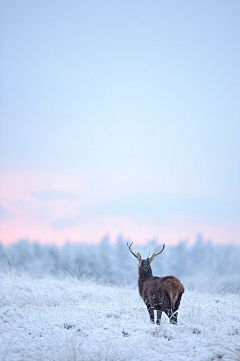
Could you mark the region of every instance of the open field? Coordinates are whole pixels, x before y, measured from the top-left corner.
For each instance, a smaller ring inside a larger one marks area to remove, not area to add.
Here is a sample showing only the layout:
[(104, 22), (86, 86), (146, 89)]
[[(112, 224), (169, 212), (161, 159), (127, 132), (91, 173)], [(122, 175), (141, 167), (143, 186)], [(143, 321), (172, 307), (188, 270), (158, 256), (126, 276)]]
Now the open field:
[(58, 279), (51, 276), (47, 276), (43, 278), (32, 278), (28, 275), (17, 276), (13, 273), (0, 273), (0, 355), (1, 361), (52, 360), (56, 361), (93, 360), (114, 360), (118, 361), (129, 360), (185, 360), (240, 360), (240, 296), (236, 294), (212, 294), (186, 290), (183, 296), (179, 311), (179, 322), (177, 326), (169, 324), (168, 318), (163, 315), (160, 327), (150, 323), (146, 307), (140, 298), (136, 287), (125, 286), (119, 287), (98, 284), (88, 280), (79, 280), (70, 277)]

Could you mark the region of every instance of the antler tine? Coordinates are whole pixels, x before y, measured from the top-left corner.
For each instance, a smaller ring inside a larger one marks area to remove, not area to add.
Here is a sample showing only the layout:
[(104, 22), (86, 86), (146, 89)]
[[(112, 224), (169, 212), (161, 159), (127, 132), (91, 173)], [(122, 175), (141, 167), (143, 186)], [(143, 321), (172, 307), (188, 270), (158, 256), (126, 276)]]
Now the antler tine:
[[(165, 244), (163, 244), (163, 247), (161, 251), (157, 253), (156, 252), (155, 255), (156, 256), (163, 252), (164, 248), (165, 248)], [(156, 251), (157, 252), (157, 248)]]
[(155, 254), (154, 252), (150, 259), (150, 264), (152, 262), (155, 257), (156, 256), (163, 252), (164, 248), (165, 248), (165, 244), (164, 243), (162, 250), (159, 252), (158, 253), (156, 248)]
[(132, 247), (133, 241), (129, 246), (128, 242), (127, 245), (131, 253), (137, 258), (136, 253), (131, 250), (131, 245)]
[(140, 263), (141, 260), (141, 255), (138, 253), (133, 252), (131, 248), (131, 247), (133, 243), (133, 241), (129, 246), (127, 242), (127, 245), (131, 253), (137, 258)]

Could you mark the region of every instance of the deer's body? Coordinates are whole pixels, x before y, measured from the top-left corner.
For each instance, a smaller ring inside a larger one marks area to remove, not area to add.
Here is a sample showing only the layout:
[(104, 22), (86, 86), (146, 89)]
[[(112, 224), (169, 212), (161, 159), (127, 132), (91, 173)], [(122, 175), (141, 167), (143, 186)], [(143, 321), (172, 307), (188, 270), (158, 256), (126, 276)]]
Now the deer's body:
[(166, 313), (170, 320), (170, 322), (176, 324), (177, 322), (177, 311), (179, 307), (184, 288), (180, 281), (175, 277), (171, 276), (161, 277), (154, 277), (152, 274), (151, 265), (150, 265), (155, 256), (163, 251), (164, 245), (162, 251), (158, 253), (154, 253), (152, 257), (145, 260), (142, 260), (139, 253), (135, 253), (130, 249), (131, 245), (130, 244), (129, 248), (131, 252), (139, 261), (138, 270), (139, 273), (138, 284), (139, 293), (147, 307), (150, 317), (151, 322), (154, 322), (154, 310), (158, 311), (157, 312), (157, 324), (160, 324), (161, 316), (163, 311)]

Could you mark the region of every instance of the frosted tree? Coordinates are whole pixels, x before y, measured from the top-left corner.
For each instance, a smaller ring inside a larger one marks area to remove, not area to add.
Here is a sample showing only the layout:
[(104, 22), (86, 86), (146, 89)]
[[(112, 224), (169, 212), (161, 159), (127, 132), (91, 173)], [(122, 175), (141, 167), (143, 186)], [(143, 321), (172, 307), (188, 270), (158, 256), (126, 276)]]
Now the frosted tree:
[(120, 235), (117, 239), (116, 243), (114, 247), (114, 265), (116, 281), (121, 284), (125, 283), (129, 283), (136, 282), (137, 277), (136, 276), (136, 271), (135, 266), (136, 266), (129, 254), (129, 251), (127, 245), (130, 241), (124, 240), (122, 236)]
[(99, 263), (98, 261), (99, 269), (99, 275), (102, 280), (106, 282), (113, 283), (115, 283), (115, 277), (113, 265), (112, 248), (109, 242), (109, 240), (108, 236), (107, 236), (102, 239), (102, 240), (99, 247), (99, 257), (98, 255)]

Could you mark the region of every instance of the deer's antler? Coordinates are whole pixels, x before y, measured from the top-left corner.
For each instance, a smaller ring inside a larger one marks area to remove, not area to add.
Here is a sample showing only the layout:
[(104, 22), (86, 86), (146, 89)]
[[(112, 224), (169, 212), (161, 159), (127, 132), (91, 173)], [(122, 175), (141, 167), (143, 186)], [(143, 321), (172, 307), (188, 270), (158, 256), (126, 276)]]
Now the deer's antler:
[(159, 252), (158, 253), (156, 248), (155, 254), (154, 252), (150, 259), (150, 265), (151, 263), (155, 257), (161, 253), (161, 251), (162, 253), (165, 247), (165, 245), (164, 243), (162, 250)]
[(131, 247), (133, 243), (133, 241), (129, 246), (127, 242), (127, 245), (130, 251), (133, 255), (135, 257), (138, 259), (138, 262), (141, 262), (141, 255), (138, 253), (132, 251)]

